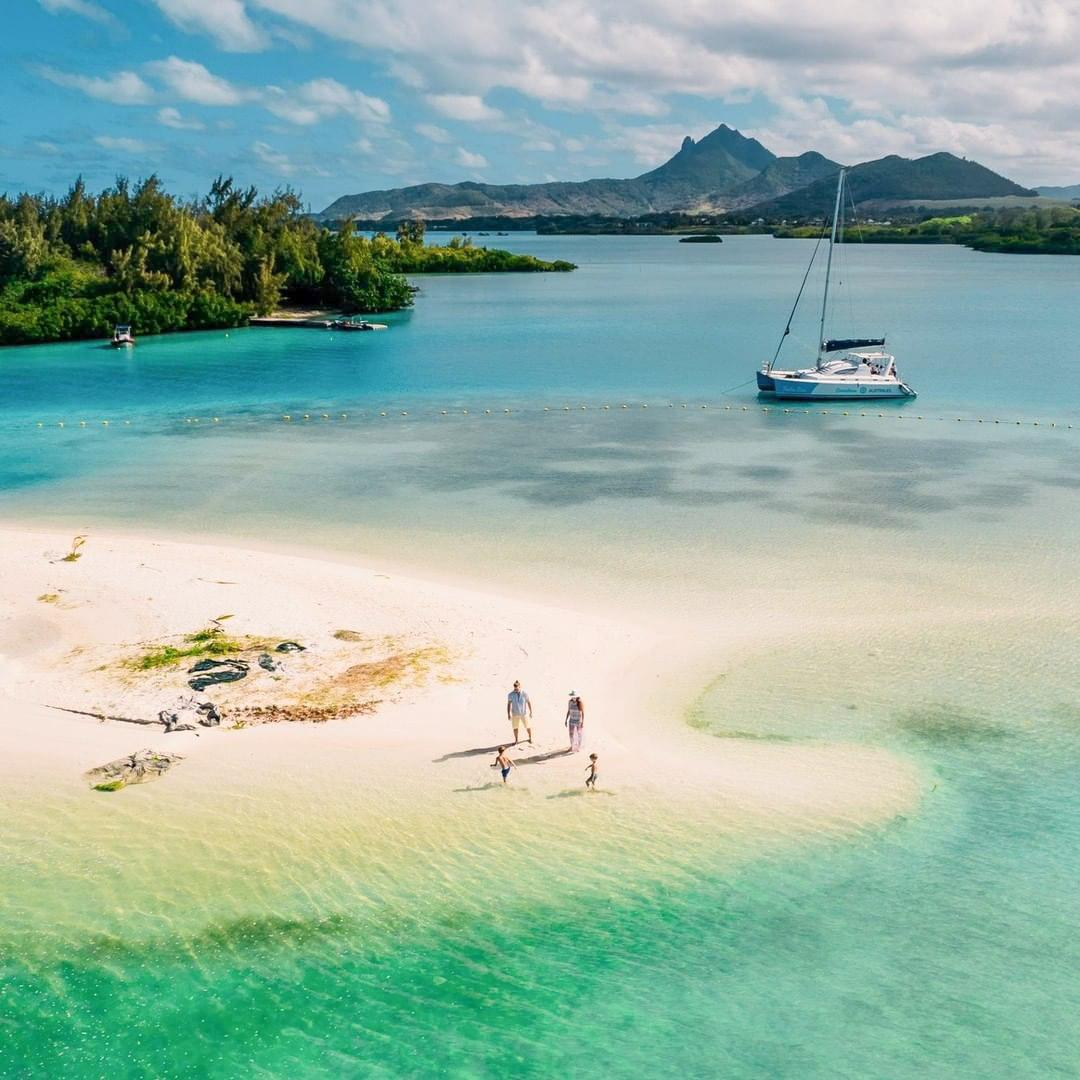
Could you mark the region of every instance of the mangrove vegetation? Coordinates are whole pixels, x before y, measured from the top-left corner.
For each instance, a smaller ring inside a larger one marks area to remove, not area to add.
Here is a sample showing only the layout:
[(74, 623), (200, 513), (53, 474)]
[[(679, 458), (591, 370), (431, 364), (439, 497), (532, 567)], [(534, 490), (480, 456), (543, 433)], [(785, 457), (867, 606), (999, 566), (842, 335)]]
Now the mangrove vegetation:
[(0, 196), (0, 344), (17, 344), (108, 336), (116, 324), (129, 324), (140, 334), (236, 326), (286, 305), (327, 307), (354, 314), (400, 310), (413, 304), (414, 290), (403, 275), (416, 273), (572, 271), (573, 265), (474, 246), (468, 238), (453, 237), (445, 246), (426, 246), (422, 222), (402, 222), (395, 235), (362, 236), (348, 220), (333, 230), (320, 226), (304, 213), (300, 197), (289, 188), (261, 196), (254, 187), (240, 187), (230, 178), (218, 177), (205, 197), (184, 201), (165, 191), (156, 176), (133, 184), (123, 178), (99, 194), (90, 193), (80, 178), (62, 198), (40, 195)]

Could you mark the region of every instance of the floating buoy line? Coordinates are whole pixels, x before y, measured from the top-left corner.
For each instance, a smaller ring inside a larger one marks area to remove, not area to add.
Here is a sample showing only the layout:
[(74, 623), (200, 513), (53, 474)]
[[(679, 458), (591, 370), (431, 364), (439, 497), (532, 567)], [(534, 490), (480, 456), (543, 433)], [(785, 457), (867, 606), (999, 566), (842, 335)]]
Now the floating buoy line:
[(699, 411), (738, 414), (766, 414), (771, 417), (810, 418), (822, 417), (897, 421), (940, 422), (1072, 430), (1080, 423), (1013, 418), (915, 414), (909, 411), (879, 412), (832, 408), (735, 405), (698, 402), (670, 401), (666, 403), (627, 402), (591, 404), (587, 403), (518, 407), (496, 406), (482, 408), (458, 406), (413, 411), (391, 407), (355, 410), (351, 412), (293, 412), (256, 416), (252, 414), (192, 416), (145, 420), (122, 418), (34, 421), (33, 426), (38, 430), (76, 428), (82, 429), (149, 427), (160, 429), (174, 424), (197, 425), (223, 425), (231, 422), (238, 426), (270, 422), (296, 425), (315, 424), (339, 424), (400, 419), (413, 421), (438, 417), (519, 417), (566, 414), (595, 411), (603, 413), (639, 413), (644, 410)]

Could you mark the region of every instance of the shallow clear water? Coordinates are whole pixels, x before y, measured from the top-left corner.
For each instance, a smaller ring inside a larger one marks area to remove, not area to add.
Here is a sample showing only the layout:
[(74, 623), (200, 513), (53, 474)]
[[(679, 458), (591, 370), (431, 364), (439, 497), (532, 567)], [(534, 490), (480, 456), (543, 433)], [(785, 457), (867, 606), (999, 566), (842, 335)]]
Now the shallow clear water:
[[(564, 804), (515, 793), (516, 804), (450, 790), (420, 819), (403, 791), (381, 791), (379, 824), (282, 771), (290, 805), (248, 788), (223, 765), (212, 801), (183, 774), (108, 804), (64, 787), (48, 802), (6, 791), (0, 854), (0, 1074), (95, 1076), (521, 1076), (956, 1077), (1076, 1075), (1080, 1045), (1076, 881), (1080, 866), (1076, 533), (1080, 517), (1075, 349), (1080, 260), (981, 255), (956, 249), (866, 248), (860, 285), (921, 397), (903, 409), (766, 412), (743, 382), (772, 347), (808, 250), (802, 243), (737, 237), (715, 248), (648, 239), (509, 237), (500, 242), (581, 262), (575, 275), (431, 279), (413, 311), (382, 335), (253, 330), (142, 341), (131, 356), (81, 344), (1, 352), (4, 521), (49, 520), (74, 529), (116, 526), (302, 544), (664, 619), (697, 641), (717, 640), (716, 670), (686, 719), (725, 738), (871, 742), (916, 761), (926, 780), (921, 804), (908, 818), (852, 836), (783, 844), (724, 825), (711, 805), (675, 815), (637, 791), (586, 802), (567, 828)], [(732, 651), (725, 630), (766, 610), (797, 630)]]

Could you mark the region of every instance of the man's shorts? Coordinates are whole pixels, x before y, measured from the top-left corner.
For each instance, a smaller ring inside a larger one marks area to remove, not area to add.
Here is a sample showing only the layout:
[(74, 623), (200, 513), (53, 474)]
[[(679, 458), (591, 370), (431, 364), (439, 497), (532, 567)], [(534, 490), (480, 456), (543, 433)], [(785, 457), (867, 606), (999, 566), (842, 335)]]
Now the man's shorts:
[(522, 727), (528, 729), (531, 725), (531, 719), (525, 715), (519, 715), (513, 714), (511, 717), (512, 728), (515, 733)]

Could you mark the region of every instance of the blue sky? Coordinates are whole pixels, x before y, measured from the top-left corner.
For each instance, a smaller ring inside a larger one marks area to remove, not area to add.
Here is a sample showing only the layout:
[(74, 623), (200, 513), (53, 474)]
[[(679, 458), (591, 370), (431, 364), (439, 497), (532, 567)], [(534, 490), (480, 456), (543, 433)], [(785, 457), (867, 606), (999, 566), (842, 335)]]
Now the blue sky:
[(955, 0), (949, 6), (837, 0), (824, 12), (808, 11), (802, 0), (683, 1), (678, 5), (647, 0), (474, 0), (466, 5), (439, 0), (77, 0), (7, 0), (0, 56), (0, 188), (63, 191), (78, 172), (98, 188), (120, 173), (138, 177), (155, 172), (180, 193), (203, 191), (218, 172), (267, 188), (288, 182), (317, 209), (344, 193), (432, 180), (512, 182), (636, 175), (671, 156), (685, 133), (698, 137), (722, 121), (754, 135), (779, 154), (815, 149), (847, 163), (893, 153), (915, 156), (944, 149), (975, 158), (1025, 184), (1080, 182), (1080, 13), (1074, 0)]

